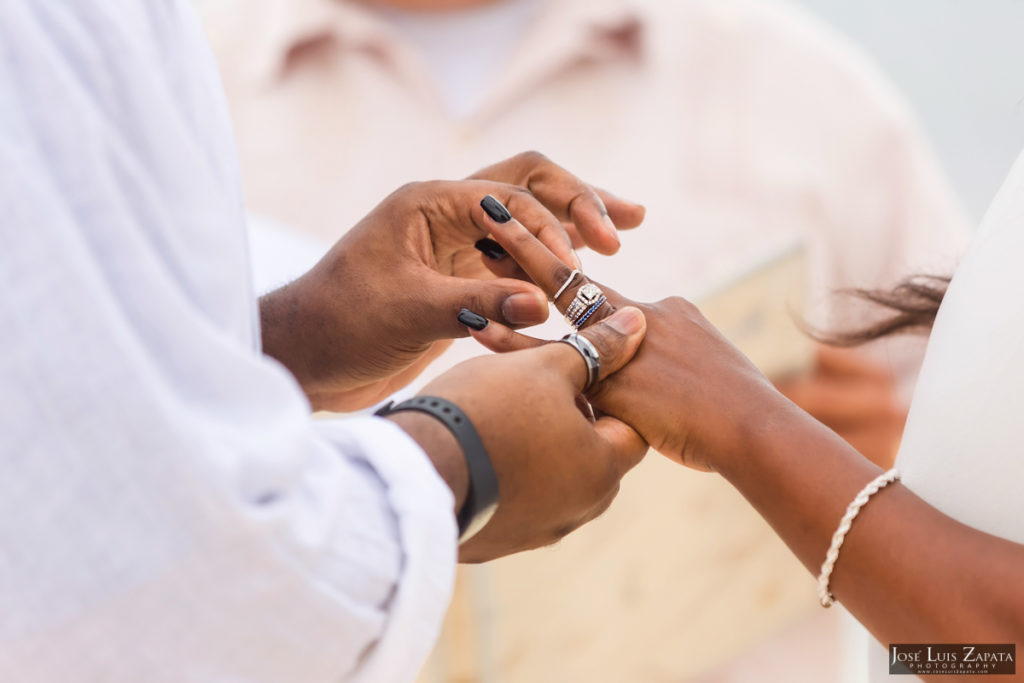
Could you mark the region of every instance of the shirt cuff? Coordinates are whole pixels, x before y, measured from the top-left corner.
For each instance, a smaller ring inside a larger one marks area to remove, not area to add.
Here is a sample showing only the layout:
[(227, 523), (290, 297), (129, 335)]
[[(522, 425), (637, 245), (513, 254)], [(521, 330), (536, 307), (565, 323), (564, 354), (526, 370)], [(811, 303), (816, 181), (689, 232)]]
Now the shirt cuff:
[(350, 681), (413, 680), (436, 642), (452, 594), (457, 556), (457, 528), (453, 511), (455, 497), (420, 446), (402, 429), (390, 421), (374, 417), (348, 419), (343, 422), (350, 436), (354, 435), (367, 463), (374, 469), (386, 487), (387, 502), (395, 516), (402, 553), (401, 572), (395, 583), (395, 591), (387, 610), (387, 621), (380, 637), (364, 658)]

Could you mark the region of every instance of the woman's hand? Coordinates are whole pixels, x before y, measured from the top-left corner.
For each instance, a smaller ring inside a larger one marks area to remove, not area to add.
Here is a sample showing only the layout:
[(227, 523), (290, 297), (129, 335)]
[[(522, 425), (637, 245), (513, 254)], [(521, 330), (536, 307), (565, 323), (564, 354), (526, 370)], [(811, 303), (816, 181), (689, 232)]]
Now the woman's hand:
[[(726, 458), (744, 454), (746, 427), (755, 422), (761, 427), (775, 409), (795, 409), (754, 365), (712, 326), (691, 303), (675, 296), (650, 305), (630, 301), (609, 288), (600, 285), (610, 303), (599, 309), (590, 321), (604, 317), (617, 307), (628, 305), (641, 309), (647, 321), (647, 335), (639, 351), (627, 366), (588, 393), (588, 398), (598, 411), (619, 418), (636, 429), (653, 448), (686, 465), (703, 470), (717, 470)], [(496, 238), (537, 284), (549, 293), (555, 293), (568, 278), (571, 270), (520, 226), (510, 223), (491, 228)], [(529, 348), (547, 343), (520, 334), (498, 323), (473, 332), (473, 337), (492, 350), (501, 351)], [(563, 312), (587, 278), (577, 278), (555, 303)]]
[[(455, 318), (462, 307), (473, 309), (514, 328), (543, 322), (548, 314), (547, 298), (514, 261), (490, 243), (476, 244), (487, 237), (493, 222), (481, 206), (481, 199), (492, 194), (519, 217), (522, 228), (564, 264), (577, 264), (573, 245), (590, 245), (606, 254), (619, 248), (611, 221), (621, 228), (635, 227), (643, 218), (643, 208), (595, 190), (538, 154), (528, 153), (486, 169), (467, 181), (414, 183), (397, 190), (340, 240), (311, 271), (294, 282), (262, 298), (260, 307), (265, 352), (285, 364), (294, 373), (316, 409), (352, 410), (376, 403), (413, 379), (456, 338), (467, 334)], [(568, 231), (562, 221), (572, 221)]]

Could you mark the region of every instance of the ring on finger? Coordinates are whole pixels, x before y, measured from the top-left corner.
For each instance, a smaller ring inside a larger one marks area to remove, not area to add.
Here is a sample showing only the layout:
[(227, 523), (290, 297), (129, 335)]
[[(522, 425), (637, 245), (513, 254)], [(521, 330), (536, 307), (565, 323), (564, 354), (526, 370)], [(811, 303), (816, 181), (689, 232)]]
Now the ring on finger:
[(581, 271), (575, 268), (558, 290), (553, 296), (551, 300), (555, 301), (566, 291), (577, 276), (581, 275)]
[(558, 343), (565, 343), (577, 350), (581, 355), (586, 365), (587, 373), (587, 379), (582, 391), (586, 392), (595, 384), (599, 376), (601, 364), (600, 357), (594, 345), (585, 337), (576, 333), (570, 333), (561, 339)]
[(581, 316), (573, 323), (575, 329), (579, 330), (587, 320), (591, 318), (592, 316), (607, 300), (606, 296), (601, 296), (601, 298), (596, 302)]
[(578, 328), (578, 321), (592, 309), (604, 296), (602, 290), (597, 286), (591, 283), (586, 283), (578, 289), (573, 299), (570, 303), (565, 312), (565, 318), (568, 323)]

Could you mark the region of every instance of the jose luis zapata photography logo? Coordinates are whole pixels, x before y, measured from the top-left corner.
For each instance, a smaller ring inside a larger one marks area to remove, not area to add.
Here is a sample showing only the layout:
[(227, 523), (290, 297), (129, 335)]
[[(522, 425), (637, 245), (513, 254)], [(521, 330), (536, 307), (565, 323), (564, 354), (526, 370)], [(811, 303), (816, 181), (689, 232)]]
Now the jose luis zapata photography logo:
[(963, 675), (992, 674), (1016, 674), (1015, 663), (1016, 653), (1014, 644), (889, 644), (889, 664), (890, 674)]

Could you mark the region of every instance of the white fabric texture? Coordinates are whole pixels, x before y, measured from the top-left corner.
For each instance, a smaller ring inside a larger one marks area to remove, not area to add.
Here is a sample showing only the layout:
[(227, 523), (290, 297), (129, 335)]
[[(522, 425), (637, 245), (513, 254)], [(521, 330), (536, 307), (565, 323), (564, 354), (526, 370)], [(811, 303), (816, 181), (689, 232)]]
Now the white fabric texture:
[[(1024, 408), (1021, 390), (1024, 385), (1024, 309), (1016, 299), (1024, 289), (1024, 271), (1020, 264), (1024, 251), (1024, 158), (1022, 154), (987, 213), (943, 301), (929, 344), (897, 461), (904, 484), (930, 504), (955, 519), (979, 530), (1024, 544), (1024, 461), (1020, 446), (1020, 423)], [(871, 681), (889, 681), (885, 650), (873, 642), (870, 657)]]
[(241, 194), (231, 130), (216, 71), (187, 0), (8, 0), (0, 4), (0, 226), (5, 242), (0, 264), (0, 600), (0, 681), (110, 682), (411, 680), (436, 637), (453, 582), (456, 537), (451, 493), (415, 442), (386, 420), (314, 421), (293, 377), (259, 352), (258, 324), (249, 281)]

